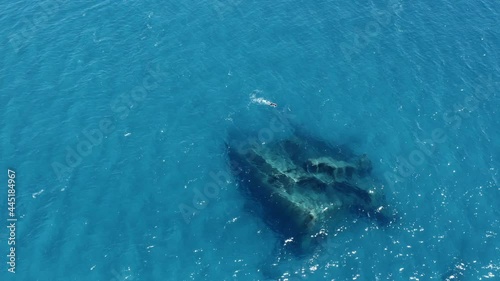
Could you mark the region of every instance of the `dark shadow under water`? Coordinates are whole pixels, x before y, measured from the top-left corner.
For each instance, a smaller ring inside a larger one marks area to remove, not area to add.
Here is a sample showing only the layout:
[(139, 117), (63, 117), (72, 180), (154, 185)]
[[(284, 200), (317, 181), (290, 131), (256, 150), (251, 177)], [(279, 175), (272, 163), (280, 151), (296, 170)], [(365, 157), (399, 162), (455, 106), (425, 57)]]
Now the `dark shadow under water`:
[[(300, 258), (308, 256), (316, 250), (326, 238), (329, 229), (335, 229), (336, 221), (344, 221), (359, 218), (374, 222), (379, 226), (387, 226), (395, 220), (387, 211), (387, 207), (380, 205), (385, 208), (383, 212), (371, 205), (373, 200), (383, 200), (384, 196), (382, 192), (378, 197), (374, 197), (365, 189), (359, 188), (348, 182), (335, 182), (334, 184), (320, 183), (321, 178), (312, 176), (298, 182), (309, 189), (308, 193), (315, 189), (319, 192), (325, 192), (325, 186), (333, 186), (329, 189), (343, 197), (354, 198), (353, 203), (335, 212), (335, 216), (327, 215), (319, 219), (303, 213), (301, 208), (297, 211), (296, 206), (288, 202), (287, 188), (290, 184), (296, 188), (297, 182), (287, 178), (289, 172), (294, 172), (281, 167), (281, 154), (286, 154), (283, 158), (288, 159), (307, 176), (311, 168), (306, 165), (310, 159), (325, 156), (340, 162), (348, 162), (360, 158), (346, 145), (335, 145), (305, 133), (304, 129), (292, 126), (289, 135), (282, 134), (268, 143), (260, 143), (256, 133), (252, 134), (238, 129), (230, 132), (226, 142), (226, 148), (228, 160), (233, 176), (238, 185), (243, 196), (247, 198), (247, 210), (263, 220), (270, 229), (277, 234), (278, 240), (276, 248), (274, 252), (283, 257), (287, 256)], [(358, 177), (370, 177), (371, 166), (365, 170), (358, 169)], [(275, 143), (280, 150), (273, 154), (272, 148)], [(306, 216), (297, 222), (296, 216)]]

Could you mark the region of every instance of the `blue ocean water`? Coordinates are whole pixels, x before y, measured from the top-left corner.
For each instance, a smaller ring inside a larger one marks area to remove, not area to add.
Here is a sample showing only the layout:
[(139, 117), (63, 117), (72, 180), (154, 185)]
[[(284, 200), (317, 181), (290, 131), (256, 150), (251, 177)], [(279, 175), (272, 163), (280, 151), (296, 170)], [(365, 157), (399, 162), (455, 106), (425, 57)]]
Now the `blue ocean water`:
[[(0, 230), (0, 280), (447, 280), (494, 280), (500, 277), (500, 188), (498, 183), (500, 164), (500, 55), (500, 5), (494, 1), (429, 1), (376, 0), (367, 2), (301, 1), (83, 1), (47, 0), (43, 1), (3, 1), (0, 16), (2, 43), (0, 47), (0, 216), (7, 226), (7, 168), (16, 171), (16, 274), (8, 272), (8, 228)], [(229, 172), (224, 144), (231, 129), (237, 127), (258, 134), (278, 114), (285, 114), (292, 122), (317, 138), (349, 146), (356, 153), (367, 153), (374, 163), (373, 173), (384, 185), (389, 205), (397, 212), (398, 220), (384, 229), (362, 218), (347, 222), (341, 229), (329, 229), (326, 243), (307, 255), (295, 256), (282, 252), (283, 239), (247, 208), (248, 203), (233, 180), (223, 176)], [(251, 93), (279, 104), (274, 108), (251, 101)], [(220, 182), (221, 189), (207, 194), (206, 185)], [(185, 215), (184, 206), (197, 210), (194, 216)]]

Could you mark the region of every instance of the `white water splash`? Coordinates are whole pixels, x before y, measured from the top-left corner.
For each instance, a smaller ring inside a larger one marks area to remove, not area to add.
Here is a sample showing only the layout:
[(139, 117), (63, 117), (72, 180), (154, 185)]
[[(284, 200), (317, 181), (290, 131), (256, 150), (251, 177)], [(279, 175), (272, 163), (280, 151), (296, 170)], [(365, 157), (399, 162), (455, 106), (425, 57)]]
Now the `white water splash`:
[(261, 93), (261, 91), (257, 90), (251, 93), (253, 94), (250, 95), (250, 99), (252, 103), (256, 103), (266, 105), (273, 107), (277, 107), (277, 104), (266, 99), (262, 97), (256, 97), (256, 93)]
[(39, 195), (44, 192), (44, 189), (41, 189), (41, 190), (37, 192), (32, 194), (32, 198), (35, 198)]

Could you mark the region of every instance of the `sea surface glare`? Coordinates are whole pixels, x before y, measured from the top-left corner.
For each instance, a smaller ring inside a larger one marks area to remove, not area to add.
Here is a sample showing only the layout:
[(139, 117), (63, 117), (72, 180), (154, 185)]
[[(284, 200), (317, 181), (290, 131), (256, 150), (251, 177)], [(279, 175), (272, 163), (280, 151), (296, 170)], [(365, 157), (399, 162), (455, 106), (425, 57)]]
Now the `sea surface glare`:
[[(443, 0), (300, 1), (280, 0), (136, 1), (0, 0), (0, 280), (44, 281), (287, 280), (500, 280), (500, 2), (491, 0)], [(228, 163), (226, 143), (235, 132), (249, 133), (261, 143), (285, 136), (293, 126), (318, 139), (345, 146), (358, 155), (366, 153), (373, 163), (372, 175), (383, 185), (386, 198), (397, 219), (385, 227), (361, 216), (346, 218), (340, 224), (325, 226), (326, 239), (312, 250), (298, 255), (286, 250), (290, 237), (282, 237), (254, 210), (258, 203), (248, 199), (233, 176)], [(9, 240), (8, 169), (15, 171), (15, 273), (11, 273)], [(283, 129), (270, 137), (263, 133), (279, 115)]]

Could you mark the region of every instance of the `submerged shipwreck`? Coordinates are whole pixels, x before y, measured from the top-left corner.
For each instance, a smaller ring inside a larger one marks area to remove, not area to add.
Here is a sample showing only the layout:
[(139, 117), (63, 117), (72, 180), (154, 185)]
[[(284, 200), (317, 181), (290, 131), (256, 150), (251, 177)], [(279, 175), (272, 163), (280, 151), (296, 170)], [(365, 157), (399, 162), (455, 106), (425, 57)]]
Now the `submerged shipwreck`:
[(379, 224), (388, 224), (391, 220), (391, 215), (386, 206), (382, 185), (369, 175), (372, 169), (371, 162), (366, 155), (357, 156), (350, 153), (344, 148), (332, 146), (323, 141), (295, 133), (291, 137), (264, 144), (243, 142), (227, 144), (228, 156), (233, 174), (245, 192), (252, 198), (252, 202), (259, 203), (266, 222), (275, 230), (287, 238), (291, 237), (295, 244), (310, 244), (310, 238), (318, 236), (329, 222), (345, 220), (350, 214), (361, 215), (375, 219)]

